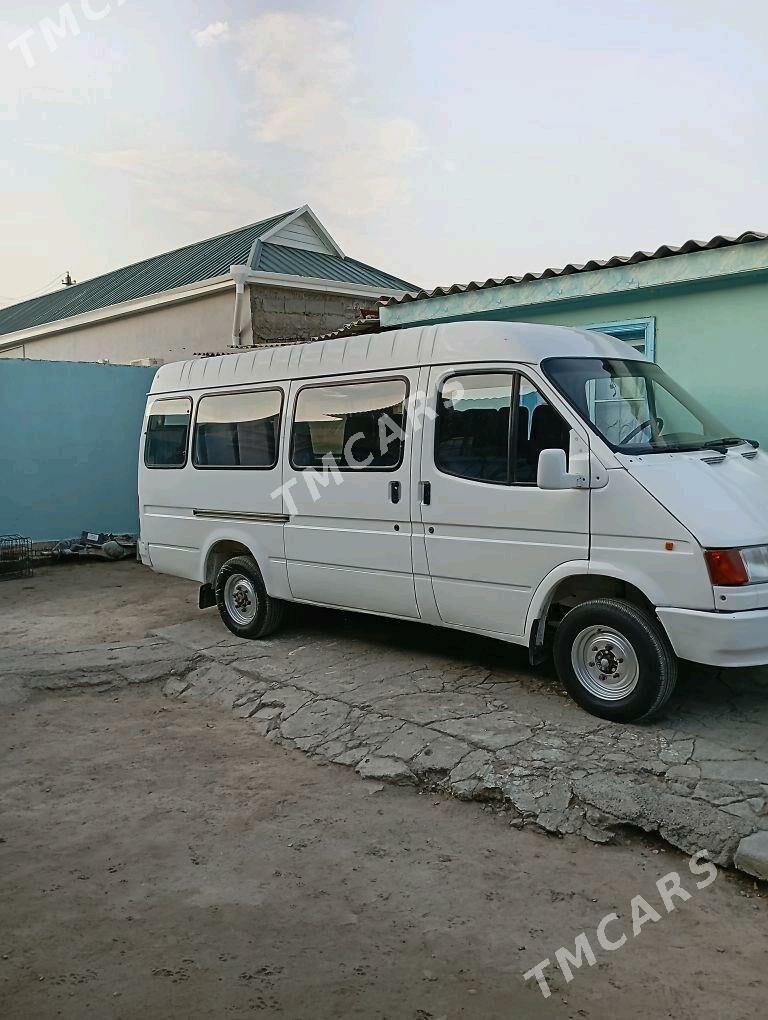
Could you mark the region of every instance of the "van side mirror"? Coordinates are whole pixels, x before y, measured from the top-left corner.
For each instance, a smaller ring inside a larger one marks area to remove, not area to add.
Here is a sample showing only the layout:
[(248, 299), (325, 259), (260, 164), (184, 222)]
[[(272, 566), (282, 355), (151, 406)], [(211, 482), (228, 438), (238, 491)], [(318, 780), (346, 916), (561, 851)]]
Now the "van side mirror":
[(558, 490), (588, 487), (588, 480), (585, 476), (568, 473), (566, 455), (562, 449), (546, 449), (540, 452), (537, 473), (537, 485), (540, 489), (549, 490)]

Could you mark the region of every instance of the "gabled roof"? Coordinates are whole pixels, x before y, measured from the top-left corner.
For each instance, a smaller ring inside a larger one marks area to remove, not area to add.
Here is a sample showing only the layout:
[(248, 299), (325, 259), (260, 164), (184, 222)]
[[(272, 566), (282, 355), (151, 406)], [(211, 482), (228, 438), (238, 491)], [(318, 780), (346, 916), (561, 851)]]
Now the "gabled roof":
[[(43, 325), (227, 275), (232, 265), (250, 265), (257, 272), (312, 277), (379, 288), (384, 292), (416, 289), (414, 285), (355, 260), (346, 258), (311, 210), (304, 206), (121, 268), (66, 288), (0, 309), (0, 336)], [(260, 255), (257, 265), (250, 262), (258, 251)]]
[(261, 272), (309, 277), (357, 284), (372, 287), (380, 287), (386, 291), (396, 290), (405, 291), (416, 289), (414, 285), (354, 259), (347, 257), (342, 259), (328, 254), (291, 248), (275, 244), (266, 243), (260, 246), (257, 264), (251, 267), (257, 272)]
[(752, 231), (747, 231), (735, 237), (717, 235), (708, 241), (688, 240), (678, 247), (663, 245), (654, 251), (638, 251), (629, 256), (614, 256), (606, 260), (591, 260), (584, 264), (570, 263), (560, 269), (549, 268), (540, 272), (502, 278), (492, 278), (485, 281), (475, 281), (411, 293), (398, 297), (390, 297), (386, 304), (390, 305), (497, 287), (526, 283), (545, 279), (595, 271), (695, 253), (768, 239), (768, 234)]

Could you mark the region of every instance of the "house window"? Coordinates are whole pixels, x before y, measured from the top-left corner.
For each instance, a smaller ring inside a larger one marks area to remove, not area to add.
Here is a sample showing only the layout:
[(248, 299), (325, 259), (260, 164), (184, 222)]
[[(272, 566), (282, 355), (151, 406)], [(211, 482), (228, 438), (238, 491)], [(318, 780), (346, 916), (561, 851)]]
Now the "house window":
[(648, 317), (639, 319), (593, 324), (583, 327), (588, 330), (602, 332), (624, 341), (641, 353), (651, 361), (655, 360), (655, 317)]

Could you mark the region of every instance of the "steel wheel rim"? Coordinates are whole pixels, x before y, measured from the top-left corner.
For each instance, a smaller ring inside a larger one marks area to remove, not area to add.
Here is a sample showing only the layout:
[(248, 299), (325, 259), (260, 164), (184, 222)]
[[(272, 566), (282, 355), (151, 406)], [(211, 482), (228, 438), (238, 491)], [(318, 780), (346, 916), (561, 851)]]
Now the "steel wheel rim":
[(640, 668), (637, 655), (631, 643), (624, 635), (610, 627), (598, 625), (583, 629), (577, 636), (572, 646), (571, 659), (574, 671), (580, 683), (591, 695), (605, 701), (615, 702), (624, 699), (636, 689), (640, 676)]
[(230, 576), (225, 583), (224, 594), (224, 602), (226, 610), (235, 623), (241, 626), (247, 626), (255, 619), (258, 603), (256, 592), (253, 582), (245, 574), (237, 573)]

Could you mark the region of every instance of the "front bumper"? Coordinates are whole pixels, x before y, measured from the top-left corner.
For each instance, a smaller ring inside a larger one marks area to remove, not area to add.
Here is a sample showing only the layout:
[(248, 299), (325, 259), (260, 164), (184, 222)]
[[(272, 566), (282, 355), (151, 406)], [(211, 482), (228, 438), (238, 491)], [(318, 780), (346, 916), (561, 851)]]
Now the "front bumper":
[(656, 613), (664, 627), (675, 652), (679, 657), (703, 664), (726, 667), (748, 667), (768, 664), (768, 609), (723, 613), (670, 608), (659, 608)]

